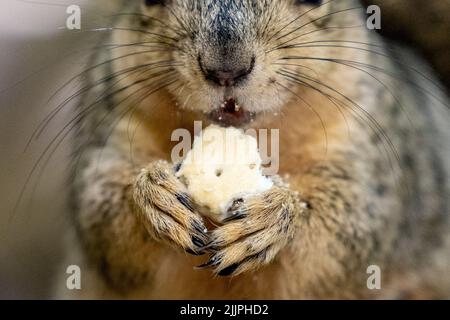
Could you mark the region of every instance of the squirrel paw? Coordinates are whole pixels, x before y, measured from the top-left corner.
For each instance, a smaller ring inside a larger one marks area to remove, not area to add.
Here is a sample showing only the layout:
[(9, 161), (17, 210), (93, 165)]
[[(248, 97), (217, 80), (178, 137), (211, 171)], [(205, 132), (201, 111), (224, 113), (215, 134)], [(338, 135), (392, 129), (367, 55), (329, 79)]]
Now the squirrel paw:
[(305, 208), (299, 199), (298, 195), (287, 188), (275, 186), (266, 192), (246, 199), (236, 199), (229, 208), (229, 217), (224, 220), (224, 225), (214, 230), (210, 235), (211, 241), (202, 249), (214, 252), (209, 260), (197, 268), (213, 268), (216, 275), (224, 276), (234, 276), (250, 270), (254, 270), (269, 263), (275, 258), (279, 251), (285, 247), (295, 235), (295, 219)]
[(148, 165), (138, 176), (134, 185), (133, 197), (140, 210), (140, 215), (147, 229), (154, 239), (166, 241), (173, 246), (178, 247), (182, 247), (186, 252), (197, 255), (202, 253), (197, 249), (203, 247), (207, 241), (207, 230), (200, 215), (196, 213), (192, 205), (192, 201), (186, 192), (184, 185), (176, 178), (174, 168), (167, 161), (159, 160)]

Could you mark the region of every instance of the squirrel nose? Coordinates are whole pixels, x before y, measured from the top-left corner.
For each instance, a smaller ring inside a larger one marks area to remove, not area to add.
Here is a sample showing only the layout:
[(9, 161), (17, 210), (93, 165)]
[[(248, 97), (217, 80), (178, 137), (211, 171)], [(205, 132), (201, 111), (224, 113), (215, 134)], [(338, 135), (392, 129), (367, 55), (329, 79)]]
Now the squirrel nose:
[(242, 81), (246, 79), (253, 70), (255, 62), (255, 58), (253, 57), (248, 66), (242, 67), (242, 65), (236, 67), (230, 68), (225, 68), (221, 67), (217, 68), (206, 66), (208, 65), (203, 65), (200, 58), (199, 61), (200, 67), (204, 75), (207, 80), (212, 82), (217, 85), (222, 86), (228, 87), (233, 86)]

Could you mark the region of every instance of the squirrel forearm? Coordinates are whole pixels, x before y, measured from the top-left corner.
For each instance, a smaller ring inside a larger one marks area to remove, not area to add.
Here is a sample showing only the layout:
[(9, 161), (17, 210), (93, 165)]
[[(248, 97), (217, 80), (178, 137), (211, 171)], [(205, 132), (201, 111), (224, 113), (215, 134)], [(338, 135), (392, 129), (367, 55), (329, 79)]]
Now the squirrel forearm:
[(140, 169), (134, 167), (125, 159), (109, 155), (109, 165), (96, 166), (98, 151), (88, 155), (86, 159), (86, 166), (78, 173), (79, 179), (75, 185), (74, 194), (78, 202), (75, 214), (77, 231), (84, 247), (88, 261), (97, 267), (100, 274), (106, 278), (106, 282), (120, 290), (136, 285), (146, 279), (151, 278), (153, 261), (161, 250), (160, 246), (152, 240), (140, 221), (137, 213), (138, 209), (133, 199), (133, 191), (134, 181)]
[[(293, 176), (290, 181), (291, 189), (298, 191), (302, 199), (308, 203), (308, 208), (298, 224), (296, 235), (293, 245), (288, 252), (295, 251), (293, 268), (295, 272), (302, 275), (303, 280), (309, 282), (304, 285), (318, 295), (335, 294), (336, 285), (342, 289), (341, 293), (345, 294), (345, 288), (352, 292), (366, 289), (367, 267), (373, 264), (382, 266), (386, 257), (388, 248), (392, 247), (392, 228), (396, 227), (394, 218), (391, 225), (387, 225), (382, 221), (387, 221), (383, 216), (390, 211), (387, 205), (382, 203), (382, 199), (378, 202), (373, 198), (367, 198), (368, 184), (360, 179), (366, 175), (359, 173), (349, 162), (328, 161), (313, 167), (302, 174)], [(321, 282), (321, 286), (316, 285)]]

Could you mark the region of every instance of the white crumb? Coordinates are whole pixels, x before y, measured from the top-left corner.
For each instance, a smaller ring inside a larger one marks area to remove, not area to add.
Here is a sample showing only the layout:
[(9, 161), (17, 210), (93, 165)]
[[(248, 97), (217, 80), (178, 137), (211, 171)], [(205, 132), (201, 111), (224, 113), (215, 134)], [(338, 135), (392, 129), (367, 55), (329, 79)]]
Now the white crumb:
[(271, 188), (273, 184), (272, 180), (262, 175), (261, 166), (262, 161), (258, 151), (256, 138), (245, 134), (242, 130), (234, 128), (224, 128), (213, 125), (205, 129), (194, 141), (193, 147), (182, 163), (177, 175), (186, 185), (189, 193), (199, 205), (206, 209), (201, 212), (218, 222), (226, 216), (226, 211), (231, 201), (239, 197), (244, 197), (266, 191)]

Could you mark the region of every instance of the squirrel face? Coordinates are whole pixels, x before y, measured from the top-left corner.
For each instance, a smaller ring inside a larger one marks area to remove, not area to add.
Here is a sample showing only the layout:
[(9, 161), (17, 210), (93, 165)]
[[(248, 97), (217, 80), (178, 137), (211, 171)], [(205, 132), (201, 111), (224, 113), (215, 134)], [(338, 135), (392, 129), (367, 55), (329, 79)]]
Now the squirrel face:
[(348, 18), (357, 9), (354, 0), (337, 1), (297, 0), (148, 0), (141, 3), (143, 25), (148, 34), (157, 34), (161, 43), (165, 43), (165, 50), (159, 53), (159, 59), (173, 61), (178, 80), (183, 83), (181, 87), (169, 89), (180, 107), (208, 114), (212, 120), (238, 126), (246, 123), (259, 114), (277, 112), (294, 96), (303, 80), (298, 78), (297, 85), (286, 79), (302, 72), (320, 81), (322, 75), (329, 75), (329, 70), (313, 59), (289, 60), (293, 57), (320, 57), (337, 58), (336, 47), (321, 45), (322, 40), (342, 39), (346, 28), (359, 22), (354, 19), (360, 19), (360, 12)]

